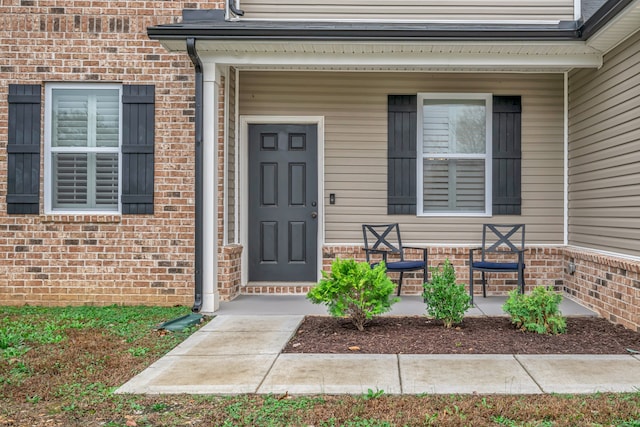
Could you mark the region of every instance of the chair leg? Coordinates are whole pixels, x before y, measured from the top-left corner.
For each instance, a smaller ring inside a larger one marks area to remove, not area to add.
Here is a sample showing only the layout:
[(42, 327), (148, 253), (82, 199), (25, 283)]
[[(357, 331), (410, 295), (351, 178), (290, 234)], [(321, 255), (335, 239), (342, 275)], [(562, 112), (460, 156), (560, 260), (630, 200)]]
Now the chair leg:
[(397, 297), (398, 296), (400, 296), (401, 292), (401, 288), (403, 280), (403, 272), (400, 272), (398, 287)]
[(525, 290), (524, 272), (522, 271), (520, 272), (518, 272), (518, 283), (520, 294), (524, 294)]
[(424, 283), (425, 285), (428, 281), (428, 273), (426, 264), (425, 262), (425, 266), (423, 270), (423, 294), (422, 292), (423, 298), (423, 302), (427, 302), (424, 299)]
[(482, 271), (482, 282), (483, 298), (486, 298), (486, 286), (485, 273), (486, 272)]
[(470, 262), (469, 275), (469, 290), (471, 299), (471, 303), (472, 307), (474, 303), (473, 281), (474, 283), (473, 272), (473, 267), (472, 269), (471, 264)]

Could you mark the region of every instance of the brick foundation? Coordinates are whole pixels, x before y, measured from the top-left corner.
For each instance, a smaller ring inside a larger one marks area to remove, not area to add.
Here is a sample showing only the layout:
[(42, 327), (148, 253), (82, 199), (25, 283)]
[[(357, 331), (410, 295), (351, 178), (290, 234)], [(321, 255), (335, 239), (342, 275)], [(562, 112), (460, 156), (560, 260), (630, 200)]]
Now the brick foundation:
[(620, 324), (630, 329), (640, 331), (640, 262), (603, 254), (569, 247), (564, 250), (564, 266), (575, 265), (575, 272), (565, 271), (564, 276), (564, 288), (565, 292), (613, 323)]
[[(525, 277), (526, 289), (542, 285), (552, 285), (558, 289), (562, 288), (562, 247), (529, 247), (525, 255), (526, 264)], [(430, 247), (428, 251), (428, 263), (431, 268), (444, 262), (448, 258), (454, 266), (458, 283), (469, 284), (469, 247)], [(365, 254), (361, 247), (339, 246), (325, 246), (323, 253), (323, 270), (330, 271), (331, 262), (337, 257), (344, 258), (354, 258), (360, 261), (365, 261)], [(487, 295), (503, 295), (517, 286), (517, 273), (496, 274), (498, 273), (487, 273)], [(419, 295), (422, 291), (423, 278), (421, 272), (410, 272), (404, 274), (402, 293), (408, 295)], [(480, 273), (476, 272), (474, 276), (474, 294), (481, 294), (481, 280)], [(407, 250), (406, 257), (410, 259), (421, 259), (421, 250)], [(394, 274), (390, 277), (397, 282), (398, 274)]]
[[(525, 256), (527, 267), (525, 271), (525, 281), (527, 290), (540, 285), (551, 285), (558, 289), (562, 289), (563, 265), (563, 247), (529, 247)], [(455, 267), (458, 282), (467, 284), (469, 275), (468, 247), (433, 247), (428, 249), (428, 264), (432, 267), (444, 262), (448, 258)], [(359, 261), (365, 261), (365, 255), (361, 246), (340, 246), (328, 245), (323, 248), (322, 267), (324, 271), (330, 271), (332, 261), (336, 258), (353, 258)], [(499, 274), (487, 273), (487, 295), (504, 295), (517, 286), (517, 273)], [(239, 290), (244, 294), (293, 294), (306, 293), (309, 288), (308, 284), (294, 284), (290, 285), (248, 286)], [(422, 291), (423, 278), (421, 272), (410, 272), (404, 274), (402, 294), (407, 295), (419, 295)], [(481, 284), (480, 273), (476, 273), (474, 293), (481, 294)], [(406, 257), (419, 259), (421, 252), (417, 250), (413, 251), (409, 250)], [(397, 282), (399, 274), (392, 274), (391, 279)]]

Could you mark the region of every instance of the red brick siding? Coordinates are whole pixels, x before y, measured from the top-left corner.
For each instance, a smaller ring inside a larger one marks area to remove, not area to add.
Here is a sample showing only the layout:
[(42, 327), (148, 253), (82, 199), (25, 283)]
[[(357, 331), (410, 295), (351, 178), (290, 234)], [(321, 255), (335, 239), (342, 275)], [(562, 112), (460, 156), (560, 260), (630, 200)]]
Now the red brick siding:
[[(172, 22), (180, 16), (183, 8), (224, 8), (224, 2), (198, 1), (55, 1), (5, 0), (0, 7), (0, 48), (3, 58), (0, 71), (0, 196), (0, 302), (11, 304), (157, 304), (162, 305), (189, 304), (193, 303), (194, 167), (194, 70), (187, 55), (169, 53), (145, 34), (148, 26)], [(43, 182), (41, 182), (41, 216), (6, 215), (6, 203), (8, 84), (42, 84), (46, 82), (117, 82), (125, 84), (154, 84), (156, 88), (155, 215), (92, 216), (43, 215)]]
[(564, 265), (575, 264), (575, 272), (565, 271), (564, 278), (564, 290), (570, 295), (612, 322), (640, 332), (640, 262), (569, 247), (564, 252)]
[(242, 246), (236, 244), (224, 246), (220, 248), (220, 252), (218, 264), (218, 288), (221, 300), (226, 301), (233, 299), (240, 294), (241, 278), (241, 264)]
[[(525, 278), (526, 290), (542, 285), (551, 285), (558, 289), (562, 289), (563, 265), (563, 247), (529, 247), (525, 255), (526, 263)], [(430, 267), (437, 266), (448, 258), (455, 267), (458, 283), (469, 284), (469, 247), (430, 247), (428, 251), (428, 262)], [(353, 258), (360, 261), (365, 261), (365, 255), (361, 246), (340, 246), (328, 245), (323, 248), (322, 269), (329, 272), (332, 261), (336, 258)], [(516, 288), (517, 282), (517, 273), (499, 274), (487, 273), (487, 295), (504, 295), (509, 291)], [(308, 291), (309, 285), (293, 285), (291, 286), (250, 286), (241, 290), (244, 293), (304, 293)], [(421, 272), (410, 272), (404, 274), (402, 293), (408, 295), (419, 295), (422, 291), (423, 278)], [(481, 284), (480, 273), (476, 272), (474, 285), (474, 294), (481, 294)], [(420, 259), (422, 252), (418, 250), (408, 250), (407, 259)], [(398, 274), (391, 274), (392, 279), (397, 282)]]

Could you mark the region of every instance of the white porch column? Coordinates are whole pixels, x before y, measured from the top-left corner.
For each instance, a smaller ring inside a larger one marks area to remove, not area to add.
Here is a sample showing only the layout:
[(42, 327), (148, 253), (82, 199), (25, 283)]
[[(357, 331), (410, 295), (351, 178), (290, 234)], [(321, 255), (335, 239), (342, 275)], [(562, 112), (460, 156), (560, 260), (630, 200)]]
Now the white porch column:
[(215, 62), (203, 61), (203, 158), (204, 162), (203, 173), (203, 289), (203, 305), (201, 311), (205, 313), (211, 313), (219, 308), (219, 296), (217, 280), (217, 214), (218, 167), (216, 158), (218, 139), (218, 92), (220, 81), (220, 74)]

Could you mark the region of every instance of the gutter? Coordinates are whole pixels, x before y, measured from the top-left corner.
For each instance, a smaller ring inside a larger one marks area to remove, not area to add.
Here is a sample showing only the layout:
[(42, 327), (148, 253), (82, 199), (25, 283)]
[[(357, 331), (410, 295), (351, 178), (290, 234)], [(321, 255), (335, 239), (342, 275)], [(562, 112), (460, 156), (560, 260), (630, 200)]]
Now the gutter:
[(635, 0), (609, 0), (604, 4), (578, 29), (581, 40), (586, 40), (588, 39), (608, 23), (624, 9)]
[(232, 13), (237, 16), (244, 16), (244, 11), (237, 8), (236, 3), (237, 0), (229, 0), (228, 3), (229, 8)]
[(475, 26), (459, 27), (437, 24), (430, 25), (414, 24), (366, 24), (332, 23), (333, 24), (287, 22), (269, 23), (250, 21), (207, 21), (189, 22), (185, 21), (181, 24), (174, 24), (147, 28), (148, 36), (154, 40), (182, 39), (189, 37), (196, 37), (201, 40), (213, 40), (300, 41), (437, 41), (502, 40), (511, 41), (534, 40), (563, 41), (579, 40), (579, 35), (575, 21), (565, 22), (558, 25), (517, 27), (511, 26)]
[(186, 39), (187, 52), (194, 66), (195, 74), (195, 237), (195, 269), (194, 278), (195, 286), (193, 312), (199, 312), (203, 304), (203, 212), (204, 197), (203, 186), (203, 168), (204, 164), (203, 151), (203, 78), (202, 63), (197, 53), (196, 46), (196, 39), (192, 37)]

